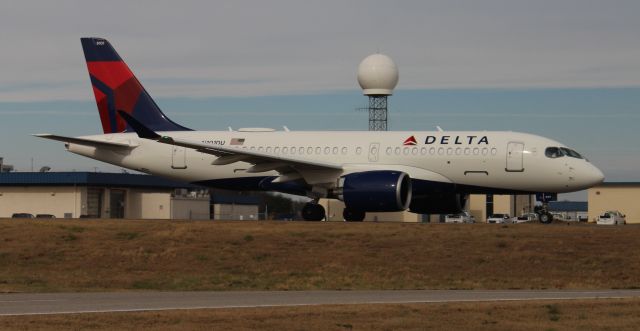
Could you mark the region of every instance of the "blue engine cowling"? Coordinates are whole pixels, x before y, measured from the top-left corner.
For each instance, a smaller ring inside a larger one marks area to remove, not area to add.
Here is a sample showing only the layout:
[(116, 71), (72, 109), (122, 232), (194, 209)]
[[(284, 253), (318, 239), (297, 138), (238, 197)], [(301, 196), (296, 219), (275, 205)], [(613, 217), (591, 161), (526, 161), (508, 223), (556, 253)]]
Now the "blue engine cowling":
[(340, 193), (337, 198), (344, 201), (346, 208), (368, 212), (377, 212), (400, 211), (407, 209), (411, 200), (411, 179), (406, 173), (397, 171), (369, 171), (349, 174), (341, 177), (339, 183)]

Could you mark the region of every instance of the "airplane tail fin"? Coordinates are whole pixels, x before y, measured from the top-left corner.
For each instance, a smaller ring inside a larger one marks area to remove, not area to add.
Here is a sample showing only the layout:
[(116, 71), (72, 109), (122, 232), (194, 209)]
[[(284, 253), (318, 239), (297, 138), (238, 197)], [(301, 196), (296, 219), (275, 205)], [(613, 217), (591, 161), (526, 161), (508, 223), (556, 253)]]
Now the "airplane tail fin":
[(118, 111), (122, 111), (133, 116), (147, 127), (155, 131), (182, 131), (191, 130), (172, 121), (163, 113), (115, 50), (107, 40), (99, 38), (81, 38), (82, 45), (95, 97), (104, 133), (114, 133), (134, 130), (128, 126), (126, 121), (118, 115)]

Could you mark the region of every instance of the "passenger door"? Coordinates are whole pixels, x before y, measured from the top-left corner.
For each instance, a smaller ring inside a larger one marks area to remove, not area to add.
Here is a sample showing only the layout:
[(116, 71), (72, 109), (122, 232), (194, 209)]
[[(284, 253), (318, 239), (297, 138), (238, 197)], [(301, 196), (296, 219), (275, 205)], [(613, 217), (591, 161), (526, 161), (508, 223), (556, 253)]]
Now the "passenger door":
[(506, 164), (506, 172), (524, 172), (523, 159), (524, 144), (520, 142), (509, 142), (507, 147)]
[(187, 168), (186, 161), (186, 148), (184, 147), (176, 146), (172, 146), (172, 168), (175, 169), (185, 169)]

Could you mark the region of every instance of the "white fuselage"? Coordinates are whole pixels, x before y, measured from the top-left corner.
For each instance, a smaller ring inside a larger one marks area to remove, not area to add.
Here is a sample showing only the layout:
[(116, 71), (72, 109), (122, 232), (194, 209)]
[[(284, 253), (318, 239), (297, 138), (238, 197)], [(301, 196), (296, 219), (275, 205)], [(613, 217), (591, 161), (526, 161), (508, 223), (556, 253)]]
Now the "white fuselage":
[[(341, 171), (316, 172), (301, 170), (306, 183), (330, 188), (336, 183), (339, 176), (354, 172), (370, 170), (396, 170), (405, 172), (413, 179), (448, 183), (476, 188), (529, 192), (568, 192), (584, 189), (603, 181), (603, 173), (585, 159), (567, 156), (554, 158), (544, 155), (547, 147), (565, 147), (556, 141), (535, 135), (513, 132), (339, 132), (290, 132), (286, 131), (264, 132), (229, 131), (170, 131), (172, 137), (192, 140), (215, 146), (231, 147), (290, 159), (324, 162), (328, 161), (343, 166)], [(82, 137), (90, 140), (126, 143), (136, 147), (129, 149), (90, 146), (73, 143), (67, 143), (68, 151), (130, 169), (187, 182), (198, 182), (220, 179), (231, 179), (260, 176), (279, 176), (278, 172), (271, 170), (264, 172), (246, 172), (253, 164), (240, 161), (221, 165), (212, 164), (218, 157), (191, 149), (139, 138), (134, 132)]]

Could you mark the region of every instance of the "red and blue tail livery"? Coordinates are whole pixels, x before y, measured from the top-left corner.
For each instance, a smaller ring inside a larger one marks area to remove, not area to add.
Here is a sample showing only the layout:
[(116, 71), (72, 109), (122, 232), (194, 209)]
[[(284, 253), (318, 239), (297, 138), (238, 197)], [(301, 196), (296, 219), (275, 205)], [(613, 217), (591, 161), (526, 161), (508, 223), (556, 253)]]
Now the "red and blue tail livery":
[(92, 85), (104, 133), (116, 133), (128, 131), (133, 131), (119, 115), (118, 110), (131, 115), (147, 127), (157, 131), (182, 131), (191, 130), (174, 122), (166, 117), (119, 55), (107, 40), (100, 38), (81, 38), (82, 45)]

